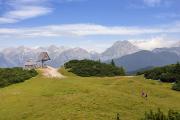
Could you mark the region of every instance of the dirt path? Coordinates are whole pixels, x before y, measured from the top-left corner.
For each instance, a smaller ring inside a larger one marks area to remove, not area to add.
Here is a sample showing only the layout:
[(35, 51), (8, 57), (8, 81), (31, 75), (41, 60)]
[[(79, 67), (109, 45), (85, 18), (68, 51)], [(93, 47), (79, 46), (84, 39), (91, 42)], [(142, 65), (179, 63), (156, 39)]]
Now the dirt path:
[(43, 75), (47, 77), (54, 78), (52, 77), (58, 78), (62, 78), (66, 77), (64, 76), (58, 72), (58, 69), (48, 66), (47, 68), (42, 69)]

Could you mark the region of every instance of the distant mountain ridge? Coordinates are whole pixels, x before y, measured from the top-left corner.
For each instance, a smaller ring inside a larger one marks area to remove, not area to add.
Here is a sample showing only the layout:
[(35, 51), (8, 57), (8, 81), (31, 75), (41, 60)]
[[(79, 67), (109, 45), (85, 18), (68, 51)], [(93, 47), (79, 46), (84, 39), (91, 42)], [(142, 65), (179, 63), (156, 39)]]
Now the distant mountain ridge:
[(128, 72), (132, 71), (136, 71), (136, 70), (151, 66), (163, 66), (168, 64), (172, 64), (177, 62), (180, 61), (180, 56), (177, 55), (177, 54), (170, 52), (160, 52), (156, 53), (151, 51), (147, 51), (143, 50), (143, 51), (136, 52), (136, 53), (124, 56), (120, 58), (114, 60), (117, 66), (123, 66)]
[(152, 51), (157, 53), (160, 52), (171, 52), (176, 54), (180, 56), (180, 47), (173, 47), (171, 48), (157, 48)]
[(73, 49), (69, 49), (64, 51), (60, 54), (53, 60), (49, 62), (53, 67), (58, 67), (64, 64), (64, 63), (74, 59), (82, 60), (83, 59), (91, 59), (91, 54), (87, 51), (81, 48), (71, 48)]
[(4, 68), (7, 67), (13, 67), (13, 65), (10, 61), (10, 60), (5, 57), (1, 52), (0, 54), (0, 67)]
[(162, 48), (157, 48), (151, 51), (145, 51), (140, 49), (129, 41), (117, 41), (110, 47), (103, 52), (102, 53), (92, 52), (88, 52), (87, 50), (80, 48), (69, 48), (62, 46), (58, 47), (54, 45), (53, 45), (46, 47), (31, 48), (22, 46), (15, 48), (7, 48), (1, 51), (0, 54), (0, 67), (9, 67), (20, 66), (20, 67), (24, 65), (25, 61), (32, 59), (37, 60), (38, 55), (42, 52), (47, 51), (51, 59), (47, 64), (54, 67), (58, 67), (69, 61), (73, 59), (82, 60), (82, 59), (99, 60), (103, 62), (108, 61), (115, 59), (117, 65), (125, 67), (128, 71), (136, 71), (134, 70), (145, 68), (149, 66), (158, 66), (165, 65), (171, 63), (177, 62), (179, 60), (180, 52), (180, 47)]

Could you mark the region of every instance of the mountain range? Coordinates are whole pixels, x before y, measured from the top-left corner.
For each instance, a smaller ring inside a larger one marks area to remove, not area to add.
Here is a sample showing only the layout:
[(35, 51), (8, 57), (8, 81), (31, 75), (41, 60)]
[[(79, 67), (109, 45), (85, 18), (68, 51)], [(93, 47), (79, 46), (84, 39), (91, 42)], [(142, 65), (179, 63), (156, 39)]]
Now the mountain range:
[(151, 66), (165, 66), (163, 65), (178, 63), (176, 62), (180, 61), (180, 55), (179, 57), (176, 53), (170, 52), (155, 52), (147, 51), (143, 50), (143, 51), (136, 52), (136, 53), (124, 56), (120, 58), (114, 60), (117, 66), (122, 66), (127, 70), (129, 71), (127, 72), (135, 71), (139, 69), (140, 69)]
[(58, 67), (62, 65), (66, 62), (70, 60), (76, 59), (80, 60), (83, 59), (100, 60), (103, 62), (110, 62), (113, 58), (117, 66), (122, 66), (128, 71), (133, 71), (151, 66), (160, 66), (175, 63), (180, 60), (180, 46), (178, 42), (175, 46), (168, 48), (157, 48), (151, 51), (147, 51), (139, 49), (137, 46), (128, 41), (117, 41), (110, 47), (103, 52), (102, 53), (92, 52), (88, 52), (87, 50), (80, 48), (70, 48), (62, 46), (58, 47), (54, 45), (48, 46), (50, 47), (45, 47), (31, 48), (22, 46), (15, 48), (9, 48), (3, 49), (0, 53), (0, 67), (14, 67), (18, 66), (22, 67), (26, 61), (30, 59), (37, 60), (38, 55), (42, 52), (47, 51), (51, 59), (52, 60), (46, 63), (54, 67)]

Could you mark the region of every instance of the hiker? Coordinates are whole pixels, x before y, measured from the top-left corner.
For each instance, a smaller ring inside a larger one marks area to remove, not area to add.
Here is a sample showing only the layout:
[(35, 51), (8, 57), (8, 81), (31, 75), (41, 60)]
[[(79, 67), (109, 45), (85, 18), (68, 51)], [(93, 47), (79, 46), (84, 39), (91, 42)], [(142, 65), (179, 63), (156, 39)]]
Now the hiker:
[(116, 120), (120, 120), (119, 113), (117, 113), (117, 117)]
[(145, 98), (147, 99), (148, 96), (146, 92)]
[(145, 98), (147, 101), (148, 95), (148, 94), (142, 90), (141, 97)]
[(143, 98), (145, 94), (143, 90), (142, 91), (141, 95)]

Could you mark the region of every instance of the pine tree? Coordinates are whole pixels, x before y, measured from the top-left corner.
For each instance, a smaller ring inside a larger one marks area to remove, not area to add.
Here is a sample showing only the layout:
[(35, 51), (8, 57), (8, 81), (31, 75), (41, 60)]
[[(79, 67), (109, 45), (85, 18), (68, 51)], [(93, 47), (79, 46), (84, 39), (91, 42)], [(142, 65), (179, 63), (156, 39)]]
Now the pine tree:
[(111, 64), (112, 66), (116, 66), (114, 60), (112, 58)]
[(178, 61), (176, 65), (175, 64), (175, 69), (174, 73), (179, 74), (180, 74), (180, 63)]
[(101, 63), (101, 59), (99, 59), (98, 62)]

